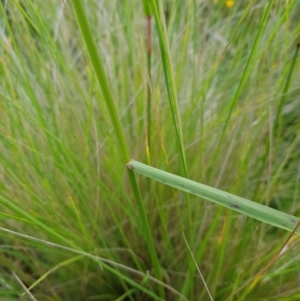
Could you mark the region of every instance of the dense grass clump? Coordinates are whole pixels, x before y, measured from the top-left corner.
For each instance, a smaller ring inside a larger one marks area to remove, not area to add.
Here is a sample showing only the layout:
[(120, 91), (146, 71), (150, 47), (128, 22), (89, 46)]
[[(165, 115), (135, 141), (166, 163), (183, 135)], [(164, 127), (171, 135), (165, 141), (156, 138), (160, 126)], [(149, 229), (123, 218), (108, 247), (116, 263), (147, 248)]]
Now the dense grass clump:
[(251, 200), (295, 217), (295, 233), (300, 209), (300, 108), (299, 104), (300, 46), (299, 1), (209, 1), (125, 0), (121, 1), (1, 0), (0, 5), (0, 34), (1, 40), (0, 77), (0, 193), (1, 238), (0, 251), (0, 300), (7, 300), (229, 300), (300, 300), (299, 277), (299, 236), (291, 232), (261, 222), (193, 195), (138, 175), (126, 165), (132, 158), (157, 168)]

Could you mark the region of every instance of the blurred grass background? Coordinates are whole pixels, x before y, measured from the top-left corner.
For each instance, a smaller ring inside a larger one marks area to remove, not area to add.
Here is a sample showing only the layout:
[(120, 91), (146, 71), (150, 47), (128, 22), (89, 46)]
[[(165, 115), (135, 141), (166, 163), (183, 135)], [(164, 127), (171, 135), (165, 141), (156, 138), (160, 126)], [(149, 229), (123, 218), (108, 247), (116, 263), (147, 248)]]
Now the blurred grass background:
[[(1, 20), (0, 101), (0, 192), (1, 197), (0, 294), (2, 300), (70, 300), (179, 300), (178, 295), (166, 288), (163, 296), (158, 285), (149, 279), (112, 265), (116, 273), (107, 270), (99, 261), (51, 246), (48, 242), (69, 246), (155, 276), (136, 203), (129, 182), (114, 128), (105, 106), (104, 95), (100, 89), (70, 1), (42, 0), (2, 0), (0, 7)], [(219, 188), (294, 215), (299, 215), (300, 166), (299, 161), (300, 147), (299, 64), (298, 53), (300, 4), (298, 0), (274, 1), (262, 32), (253, 51), (269, 2), (265, 1), (162, 1), (171, 59), (181, 121), (188, 178)], [(190, 266), (190, 254), (181, 232), (187, 234), (189, 244), (214, 300), (300, 300), (299, 239), (295, 236), (286, 247), (284, 254), (252, 288), (249, 282), (269, 261), (288, 235), (286, 231), (274, 228), (160, 184), (138, 177), (139, 186), (161, 270), (163, 281), (190, 300), (210, 300), (198, 272)], [(145, 12), (142, 1), (130, 0), (115, 1), (84, 1), (84, 5), (127, 141), (130, 156), (165, 170), (181, 175), (182, 169), (165, 80), (163, 64), (153, 12)], [(147, 49), (149, 23), (152, 30), (151, 50)], [(34, 287), (22, 297), (24, 289), (17, 279), (26, 287)], [(21, 237), (4, 229), (28, 235)], [(19, 211), (7, 205), (10, 201)], [(38, 238), (44, 241), (35, 241), (29, 238)]]

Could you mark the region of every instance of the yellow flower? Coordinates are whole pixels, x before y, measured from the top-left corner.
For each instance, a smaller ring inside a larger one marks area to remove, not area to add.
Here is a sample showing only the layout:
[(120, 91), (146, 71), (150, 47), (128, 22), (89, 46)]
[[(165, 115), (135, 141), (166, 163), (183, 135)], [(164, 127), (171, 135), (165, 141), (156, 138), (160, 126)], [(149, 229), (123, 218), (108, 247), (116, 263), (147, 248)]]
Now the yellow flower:
[(226, 2), (226, 6), (229, 8), (233, 7), (234, 3), (234, 1), (232, 0), (227, 0)]

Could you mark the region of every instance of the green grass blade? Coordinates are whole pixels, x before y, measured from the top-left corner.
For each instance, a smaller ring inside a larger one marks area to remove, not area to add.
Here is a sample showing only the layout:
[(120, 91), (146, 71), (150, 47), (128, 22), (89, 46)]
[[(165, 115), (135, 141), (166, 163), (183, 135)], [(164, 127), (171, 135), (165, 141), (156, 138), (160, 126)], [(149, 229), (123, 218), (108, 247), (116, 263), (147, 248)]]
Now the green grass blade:
[(4, 196), (0, 195), (0, 204), (1, 204), (8, 208), (15, 213), (21, 217), (29, 221), (34, 224), (39, 228), (43, 230), (44, 230), (44, 232), (48, 234), (76, 249), (78, 249), (78, 248), (74, 243), (69, 241), (68, 239), (61, 235), (51, 228), (46, 225), (42, 222), (35, 218), (30, 214), (20, 208), (11, 201), (4, 197)]
[[(95, 262), (100, 263), (101, 267), (109, 271), (113, 274), (117, 276), (130, 284), (153, 298), (153, 300), (158, 300), (165, 301), (150, 290), (141, 285), (131, 278), (125, 275), (117, 269), (122, 269), (130, 272), (140, 276), (148, 276), (151, 281), (162, 286), (170, 290), (174, 293), (181, 296), (176, 290), (165, 284), (161, 282), (155, 278), (147, 275), (147, 274), (137, 271), (131, 268), (116, 262), (114, 262), (105, 258), (94, 255), (90, 253), (86, 252), (72, 243), (66, 241), (70, 247), (51, 242), (52, 241), (44, 240), (35, 237), (0, 227), (0, 231), (18, 236), (26, 240), (31, 241), (37, 242), (43, 245), (43, 244), (53, 248), (56, 248), (82, 256), (89, 258)], [(48, 231), (48, 233), (54, 234), (53, 233)]]
[[(89, 256), (92, 260), (99, 261), (96, 257), (90, 254), (85, 252), (82, 248), (79, 247), (74, 243), (58, 233), (50, 227), (47, 226), (47, 225), (35, 218), (30, 214), (20, 208), (12, 202), (1, 195), (0, 196), (0, 203), (22, 217), (33, 223), (38, 227), (48, 234), (62, 242), (66, 243), (68, 247), (61, 247), (68, 250), (81, 255)], [(106, 269), (116, 275), (122, 279), (153, 297), (156, 300), (163, 300), (150, 291), (141, 286), (137, 283), (128, 277), (119, 272), (118, 270), (111, 267), (102, 260), (101, 265)], [(163, 283), (158, 279), (158, 283), (162, 288)], [(61, 246), (54, 243), (49, 243), (49, 245), (56, 246)], [(27, 239), (31, 236), (23, 235)], [(2, 231), (5, 231), (5, 228), (1, 228)], [(16, 234), (17, 233), (9, 230), (12, 233)], [(43, 241), (38, 239), (36, 240), (41, 242)]]
[(100, 86), (103, 94), (106, 105), (108, 111), (116, 133), (120, 149), (120, 152), (124, 160), (129, 157), (129, 154), (122, 126), (119, 120), (118, 115), (117, 109), (112, 95), (110, 87), (98, 52), (97, 47), (92, 34), (82, 2), (83, 1), (77, 0), (73, 0), (72, 3), (77, 16), (77, 19), (91, 59)]
[[(88, 22), (86, 13), (81, 0), (72, 0), (73, 6), (76, 13), (78, 22), (90, 56), (94, 68), (96, 73), (99, 84), (102, 90), (107, 108), (117, 136), (121, 154), (126, 163), (129, 159), (129, 153), (127, 144), (125, 139), (125, 135), (119, 118), (114, 100), (111, 91), (100, 57), (98, 53), (96, 44), (92, 35), (91, 29)], [(156, 252), (149, 224), (136, 180), (133, 172), (129, 171), (128, 174), (130, 182), (137, 204), (143, 228), (143, 230), (148, 247), (149, 252), (156, 276), (160, 280), (162, 280), (159, 261)], [(162, 297), (163, 295), (163, 291), (160, 286)]]
[[(198, 196), (205, 199), (241, 213), (258, 220), (276, 227), (284, 229), (292, 232), (300, 219), (294, 216), (288, 214), (263, 205), (238, 196), (229, 193), (182, 177), (157, 169), (133, 160), (127, 165), (130, 169), (154, 180), (161, 182), (165, 184)], [(300, 234), (300, 230), (298, 227), (296, 233)]]
[(212, 170), (209, 183), (211, 183), (219, 155), (220, 154), (221, 146), (224, 140), (230, 120), (239, 98), (243, 87), (247, 79), (249, 74), (253, 67), (252, 66), (253, 59), (255, 58), (261, 40), (263, 36), (264, 30), (274, 2), (274, 0), (270, 1), (267, 9), (264, 15), (257, 35), (253, 46), (245, 67), (236, 92), (231, 102), (230, 108), (221, 135), (216, 151), (213, 158)]
[(157, 33), (159, 41), (162, 61), (165, 79), (167, 89), (171, 112), (173, 119), (173, 123), (175, 130), (176, 136), (179, 152), (179, 156), (182, 170), (185, 177), (187, 177), (187, 169), (183, 139), (181, 120), (179, 112), (177, 93), (173, 70), (171, 62), (170, 48), (169, 46), (165, 23), (164, 18), (162, 12), (162, 5), (160, 0), (151, 0), (151, 7), (156, 21)]
[[(187, 167), (185, 151), (182, 126), (178, 102), (178, 99), (176, 86), (174, 73), (172, 64), (170, 48), (168, 39), (168, 35), (166, 27), (166, 23), (163, 11), (163, 6), (161, 0), (152, 0), (151, 5), (152, 11), (155, 18), (157, 33), (158, 38), (160, 47), (161, 59), (163, 67), (164, 72), (164, 76), (167, 89), (169, 102), (176, 139), (180, 164), (181, 172), (184, 177), (188, 177)], [(193, 235), (191, 231), (192, 219), (192, 213), (190, 209), (190, 199), (187, 200), (188, 214), (189, 214), (187, 227), (188, 229), (189, 238), (192, 239)]]
[(143, 0), (143, 2), (144, 12), (147, 17), (151, 16), (152, 12), (151, 14), (151, 9), (150, 2), (147, 0)]
[(280, 135), (282, 126), (282, 110), (286, 100), (287, 94), (290, 84), (294, 68), (296, 64), (296, 62), (300, 47), (300, 44), (297, 44), (296, 47), (295, 52), (292, 59), (289, 70), (284, 87), (277, 112), (275, 122), (276, 136)]

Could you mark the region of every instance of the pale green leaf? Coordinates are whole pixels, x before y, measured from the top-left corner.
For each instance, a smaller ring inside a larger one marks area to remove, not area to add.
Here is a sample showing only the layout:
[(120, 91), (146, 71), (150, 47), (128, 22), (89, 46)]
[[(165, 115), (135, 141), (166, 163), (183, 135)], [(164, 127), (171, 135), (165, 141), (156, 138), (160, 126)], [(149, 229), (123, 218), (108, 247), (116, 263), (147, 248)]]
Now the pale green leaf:
[[(213, 202), (236, 211), (253, 218), (276, 227), (291, 231), (295, 228), (300, 219), (296, 217), (269, 207), (249, 200), (229, 193), (182, 177), (157, 169), (134, 160), (132, 160), (128, 163), (128, 167), (134, 171), (152, 179), (181, 190), (198, 196), (202, 198)], [(298, 228), (295, 233), (300, 234), (300, 229)]]

